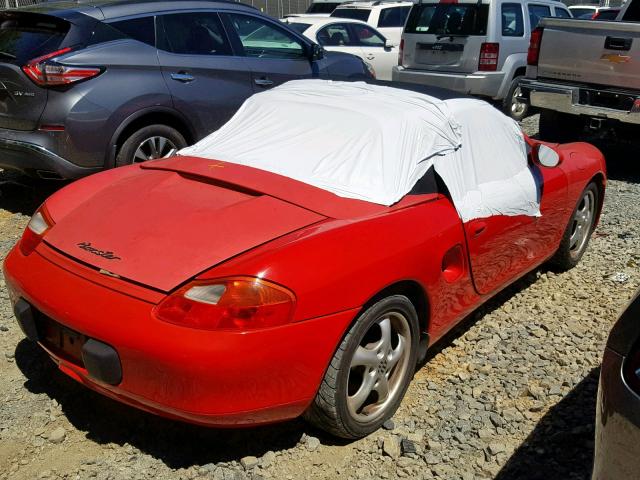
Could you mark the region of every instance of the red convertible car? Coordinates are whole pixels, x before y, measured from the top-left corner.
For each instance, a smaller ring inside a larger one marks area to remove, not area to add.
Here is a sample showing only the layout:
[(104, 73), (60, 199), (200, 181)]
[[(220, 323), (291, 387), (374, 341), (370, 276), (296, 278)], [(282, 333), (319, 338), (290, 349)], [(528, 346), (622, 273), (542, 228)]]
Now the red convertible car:
[(109, 170), (71, 184), (50, 197), (33, 216), (22, 237), (5, 260), (4, 273), (17, 318), (26, 336), (40, 345), (67, 375), (104, 395), (149, 412), (204, 425), (231, 426), (274, 422), (300, 416), (337, 436), (356, 439), (375, 430), (396, 411), (425, 349), (491, 296), (547, 260), (564, 270), (579, 262), (600, 214), (606, 182), (602, 153), (586, 143), (545, 144), (524, 136), (513, 122), (484, 102), (467, 99), (446, 100), (384, 87), (300, 81), (253, 96), (224, 128), (175, 157)]

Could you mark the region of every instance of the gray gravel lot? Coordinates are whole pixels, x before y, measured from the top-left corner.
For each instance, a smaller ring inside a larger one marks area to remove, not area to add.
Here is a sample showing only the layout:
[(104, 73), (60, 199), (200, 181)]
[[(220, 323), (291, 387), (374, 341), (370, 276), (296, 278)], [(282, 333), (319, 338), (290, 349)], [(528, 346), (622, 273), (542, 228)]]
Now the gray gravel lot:
[[(339, 442), (299, 421), (248, 430), (212, 430), (166, 420), (123, 406), (89, 391), (60, 373), (43, 353), (23, 339), (11, 311), (3, 281), (0, 290), (0, 479), (210, 479), (433, 478), (564, 479), (589, 478), (592, 460), (595, 399), (601, 354), (611, 324), (640, 283), (640, 169), (638, 151), (630, 148), (608, 151), (610, 177), (603, 216), (582, 263), (569, 273), (555, 274), (543, 268), (531, 273), (477, 311), (430, 351), (428, 363), (418, 372), (397, 415), (382, 430), (359, 442)], [(30, 214), (56, 185), (14, 184), (12, 175), (0, 174), (0, 254), (2, 258), (20, 236)], [(524, 123), (529, 134), (537, 130), (535, 116)]]

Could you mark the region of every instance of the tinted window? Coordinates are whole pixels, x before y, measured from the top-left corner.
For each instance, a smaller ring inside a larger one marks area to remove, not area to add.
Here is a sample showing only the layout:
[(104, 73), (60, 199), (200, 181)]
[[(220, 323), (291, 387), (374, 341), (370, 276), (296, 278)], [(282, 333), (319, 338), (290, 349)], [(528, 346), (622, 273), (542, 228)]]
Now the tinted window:
[(287, 22), (287, 25), (292, 29), (301, 34), (303, 34), (311, 25), (312, 24), (300, 23), (291, 23)]
[(502, 35), (509, 37), (520, 37), (524, 35), (524, 22), (521, 4), (505, 3), (502, 6), (501, 18), (502, 16)]
[(550, 17), (551, 15), (550, 7), (541, 5), (528, 5), (530, 25), (532, 30), (537, 26), (541, 18)]
[(565, 18), (571, 18), (571, 15), (568, 10), (562, 8), (556, 7), (555, 8), (555, 13), (556, 17)]
[(353, 24), (352, 27), (355, 33), (357, 43), (362, 46), (373, 47), (383, 47), (385, 43), (385, 39), (381, 35), (375, 31), (370, 27), (366, 25)]
[(110, 23), (112, 27), (123, 33), (127, 36), (134, 39), (150, 45), (155, 46), (155, 26), (154, 17), (142, 17), (144, 18), (139, 18), (114, 22)]
[(406, 7), (396, 7), (386, 8), (381, 10), (379, 20), (377, 25), (379, 28), (390, 27), (403, 27), (410, 10), (412, 8), (408, 6)]
[(640, 0), (626, 0), (631, 3), (627, 7), (627, 9), (622, 20), (630, 22), (640, 22)]
[(304, 47), (302, 43), (287, 31), (267, 21), (251, 16), (239, 14), (227, 14), (242, 44), (246, 56), (265, 58), (283, 58), (287, 59), (294, 58), (306, 57)]
[(316, 37), (319, 44), (325, 46), (334, 46), (353, 45), (354, 43), (347, 26), (343, 24), (331, 24), (319, 30)]
[(334, 9), (341, 3), (312, 3), (308, 8), (306, 12), (307, 13), (324, 14), (328, 14), (334, 11)]
[(620, 12), (617, 10), (605, 10), (598, 13), (596, 19), (599, 20), (615, 20)]
[(440, 3), (438, 4), (417, 4), (411, 9), (405, 29), (406, 33), (424, 33), (440, 35), (486, 35), (488, 12), (488, 4), (464, 4)]
[(331, 17), (345, 18), (363, 21), (367, 22), (370, 15), (371, 10), (369, 9), (342, 8), (338, 8), (331, 13)]
[(590, 17), (596, 12), (595, 8), (571, 8), (571, 11), (573, 15), (573, 17), (577, 18), (581, 18), (584, 16), (588, 15), (588, 18), (592, 18)]
[(0, 62), (6, 62), (24, 64), (30, 60), (58, 50), (70, 27), (68, 22), (43, 15), (3, 12), (0, 16)]
[(216, 13), (203, 12), (196, 13), (171, 14), (158, 17), (159, 38), (158, 48), (172, 53), (194, 55), (231, 55), (232, 51), (220, 20)]

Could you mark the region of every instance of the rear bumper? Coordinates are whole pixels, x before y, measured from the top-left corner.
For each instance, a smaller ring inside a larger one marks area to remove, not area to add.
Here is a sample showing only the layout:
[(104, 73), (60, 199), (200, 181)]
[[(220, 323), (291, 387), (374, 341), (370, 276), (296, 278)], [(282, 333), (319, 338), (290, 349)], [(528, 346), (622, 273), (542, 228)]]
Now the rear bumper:
[(579, 103), (580, 93), (580, 87), (539, 81), (530, 79), (522, 79), (520, 83), (523, 96), (528, 98), (531, 106), (576, 115), (582, 115), (620, 121), (625, 123), (640, 125), (640, 111), (633, 112), (589, 105)]
[(46, 178), (78, 178), (89, 175), (102, 169), (97, 167), (82, 167), (74, 164), (63, 158), (47, 148), (32, 142), (11, 138), (0, 129), (0, 168), (18, 170), (26, 174)]
[(121, 380), (115, 384), (95, 378), (90, 372), (96, 368), (63, 358), (45, 343), (38, 341), (63, 372), (90, 388), (119, 401), (150, 412), (199, 424), (217, 426), (247, 425), (279, 421), (299, 416), (313, 399), (336, 346), (356, 312), (349, 311), (265, 330), (245, 332), (221, 332), (190, 329), (156, 320), (152, 313), (153, 305), (164, 296), (154, 292), (136, 296), (135, 289), (126, 294), (98, 283), (84, 273), (88, 268), (71, 261), (41, 244), (36, 251), (25, 257), (16, 247), (9, 254), (4, 265), (5, 278), (13, 300), (23, 299), (48, 318), (91, 339), (113, 348), (121, 367)]
[(413, 69), (409, 69), (401, 66), (394, 66), (392, 72), (392, 77), (393, 81), (398, 81), (428, 85), (450, 89), (461, 93), (496, 98), (504, 80), (504, 72), (477, 72), (469, 74), (444, 73)]

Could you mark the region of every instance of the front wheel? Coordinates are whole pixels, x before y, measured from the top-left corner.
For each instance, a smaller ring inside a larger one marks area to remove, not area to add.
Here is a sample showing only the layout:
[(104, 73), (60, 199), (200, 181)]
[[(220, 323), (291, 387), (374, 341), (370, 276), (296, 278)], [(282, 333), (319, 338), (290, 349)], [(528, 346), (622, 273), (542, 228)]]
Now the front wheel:
[(305, 415), (305, 419), (319, 428), (339, 437), (352, 439), (364, 437), (376, 430), (395, 413), (407, 389), (415, 369), (419, 332), (417, 315), (414, 306), (404, 295), (393, 295), (377, 302), (360, 315), (346, 335), (334, 355), (315, 398)]
[(182, 134), (175, 129), (166, 125), (150, 125), (134, 132), (125, 140), (120, 149), (116, 158), (116, 167), (123, 166), (155, 159), (169, 157), (175, 154), (179, 150), (186, 147), (187, 143)]
[(591, 181), (582, 193), (579, 201), (565, 230), (559, 249), (551, 260), (551, 264), (563, 272), (576, 266), (582, 257), (587, 247), (589, 240), (594, 229), (599, 203), (599, 191), (597, 185)]

